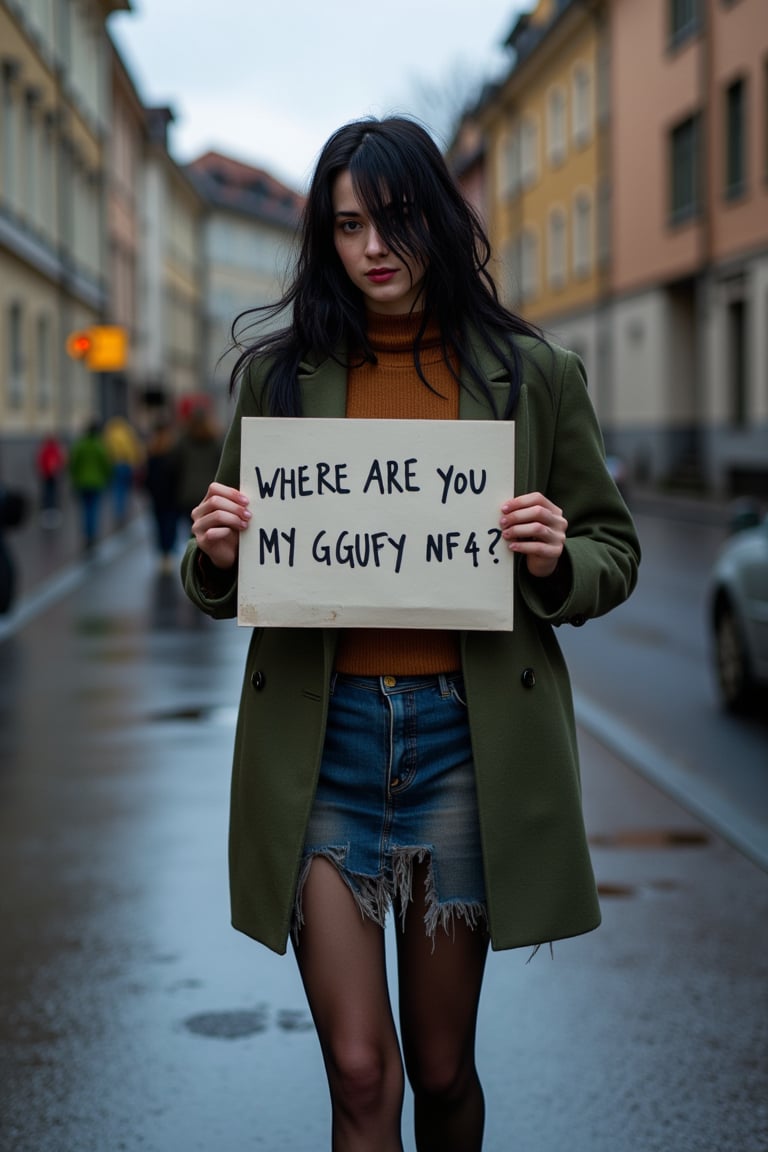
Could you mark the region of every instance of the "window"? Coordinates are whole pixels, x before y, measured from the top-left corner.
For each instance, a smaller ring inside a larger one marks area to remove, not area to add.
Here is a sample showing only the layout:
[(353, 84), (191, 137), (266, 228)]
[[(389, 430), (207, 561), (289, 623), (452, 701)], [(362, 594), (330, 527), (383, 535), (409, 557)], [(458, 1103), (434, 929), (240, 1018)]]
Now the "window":
[(547, 103), (547, 152), (549, 163), (555, 167), (564, 161), (566, 153), (566, 100), (564, 90), (559, 86), (550, 91)]
[(592, 228), (592, 202), (588, 193), (580, 192), (575, 196), (573, 211), (573, 269), (575, 277), (586, 278), (592, 270), (592, 251), (593, 247)]
[(669, 0), (669, 37), (671, 46), (676, 47), (695, 33), (698, 28), (698, 0)]
[(17, 301), (10, 303), (7, 316), (7, 333), (8, 407), (18, 409), (22, 406), (24, 387), (23, 326), (23, 314), (21, 304)]
[(18, 163), (18, 110), (15, 95), (14, 79), (16, 71), (15, 66), (7, 61), (2, 64), (2, 160), (0, 182), (3, 200), (11, 207), (16, 207), (19, 180)]
[(572, 103), (573, 113), (572, 133), (574, 144), (578, 147), (585, 145), (591, 137), (592, 125), (591, 92), (592, 87), (590, 73), (587, 67), (580, 64), (573, 72), (573, 98)]
[(566, 281), (567, 267), (566, 234), (567, 230), (565, 213), (559, 207), (550, 212), (548, 232), (548, 252), (547, 271), (549, 287), (555, 290), (563, 289)]
[(746, 187), (746, 87), (744, 79), (739, 79), (730, 85), (725, 91), (725, 114), (724, 118), (725, 140), (725, 194), (728, 199), (738, 198), (744, 194)]
[(501, 155), (501, 164), (499, 176), (500, 192), (502, 198), (507, 199), (517, 194), (520, 186), (520, 136), (517, 128), (510, 128), (504, 136)]
[(671, 130), (670, 138), (670, 214), (672, 223), (679, 223), (695, 215), (699, 207), (699, 116), (692, 116)]
[(747, 391), (748, 382), (747, 361), (747, 309), (744, 299), (733, 299), (728, 303), (726, 332), (728, 367), (727, 377), (730, 387), (729, 398), (730, 418), (731, 424), (736, 427), (745, 427), (748, 420)]
[(52, 377), (52, 343), (50, 318), (46, 315), (39, 315), (37, 322), (37, 331), (36, 335), (37, 343), (37, 402), (40, 410), (45, 410), (51, 407), (53, 398)]
[(523, 121), (521, 127), (520, 152), (521, 178), (524, 188), (535, 182), (538, 176), (539, 167), (538, 158), (538, 130), (536, 121), (531, 117), (526, 117)]

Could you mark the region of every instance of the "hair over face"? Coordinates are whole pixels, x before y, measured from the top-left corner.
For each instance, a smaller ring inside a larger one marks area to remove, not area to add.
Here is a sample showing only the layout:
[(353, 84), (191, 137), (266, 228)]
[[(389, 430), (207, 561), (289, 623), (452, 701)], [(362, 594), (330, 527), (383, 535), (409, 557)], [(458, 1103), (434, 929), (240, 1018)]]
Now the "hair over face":
[(422, 311), (422, 323), (413, 351), (417, 371), (428, 388), (420, 367), (420, 342), (429, 321), (437, 320), (447, 360), (451, 349), (465, 371), (495, 406), (488, 388), (471, 363), (469, 333), (477, 335), (509, 368), (515, 402), (520, 355), (509, 337), (514, 333), (539, 336), (538, 332), (500, 304), (492, 278), (487, 270), (491, 249), (477, 215), (460, 192), (434, 140), (422, 125), (407, 117), (393, 116), (382, 119), (365, 118), (343, 125), (328, 139), (318, 158), (302, 218), (299, 253), (291, 283), (282, 299), (270, 308), (250, 310), (275, 316), (291, 308), (292, 324), (277, 334), (269, 334), (241, 354), (233, 373), (233, 386), (254, 355), (267, 352), (276, 355), (268, 380), (269, 406), (274, 415), (299, 415), (300, 403), (296, 372), (302, 356), (308, 353), (340, 359), (353, 349), (366, 360), (376, 361), (366, 335), (365, 299), (347, 275), (335, 248), (333, 190), (338, 175), (348, 170), (356, 194), (384, 241), (396, 255), (417, 260), (426, 268), (418, 306)]

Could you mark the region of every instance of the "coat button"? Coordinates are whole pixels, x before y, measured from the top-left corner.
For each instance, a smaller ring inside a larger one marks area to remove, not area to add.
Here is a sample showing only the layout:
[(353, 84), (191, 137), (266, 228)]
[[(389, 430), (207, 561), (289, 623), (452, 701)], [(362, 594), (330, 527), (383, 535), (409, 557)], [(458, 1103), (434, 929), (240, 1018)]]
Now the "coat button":
[(521, 675), (521, 682), (526, 689), (532, 689), (535, 685), (536, 682), (534, 670), (533, 668), (525, 668)]
[(265, 687), (266, 678), (263, 672), (259, 670), (253, 673), (251, 677), (251, 683), (255, 690), (260, 691)]
[(584, 614), (578, 613), (573, 615), (570, 619), (570, 624), (576, 627), (580, 627), (584, 625), (587, 618)]

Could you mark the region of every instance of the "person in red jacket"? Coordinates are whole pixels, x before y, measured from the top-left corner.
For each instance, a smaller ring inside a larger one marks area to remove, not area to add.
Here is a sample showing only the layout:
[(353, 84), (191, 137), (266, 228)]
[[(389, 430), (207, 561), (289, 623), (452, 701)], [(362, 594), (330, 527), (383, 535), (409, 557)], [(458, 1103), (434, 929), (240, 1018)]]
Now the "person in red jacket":
[(66, 466), (66, 454), (60, 442), (55, 435), (51, 434), (42, 441), (37, 452), (36, 462), (37, 470), (41, 485), (41, 521), (44, 527), (55, 527), (61, 522), (61, 514), (59, 504), (59, 494), (60, 480)]

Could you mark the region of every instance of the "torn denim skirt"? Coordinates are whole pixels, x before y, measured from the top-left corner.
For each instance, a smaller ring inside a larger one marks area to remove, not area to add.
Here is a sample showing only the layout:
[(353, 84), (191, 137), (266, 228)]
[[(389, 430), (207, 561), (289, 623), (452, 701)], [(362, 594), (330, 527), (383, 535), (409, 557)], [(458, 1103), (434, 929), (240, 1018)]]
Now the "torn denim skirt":
[(297, 889), (294, 934), (303, 925), (302, 892), (313, 858), (326, 857), (337, 869), (353, 895), (362, 914), (382, 925), (393, 902), (403, 921), (412, 893), (413, 863), (427, 861), (425, 932), (434, 939), (438, 927), (450, 932), (457, 916), (473, 927), (487, 928), (487, 916), (473, 759), (463, 679), (460, 673), (428, 676), (394, 676), (360, 677), (338, 674), (333, 676), (325, 742), (317, 790), (306, 834), (303, 861)]

